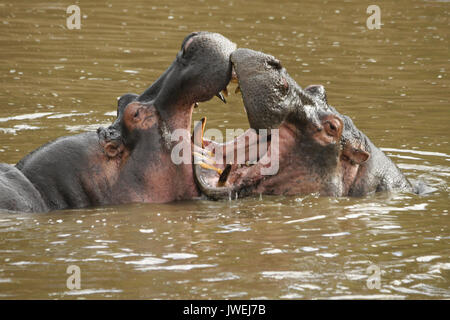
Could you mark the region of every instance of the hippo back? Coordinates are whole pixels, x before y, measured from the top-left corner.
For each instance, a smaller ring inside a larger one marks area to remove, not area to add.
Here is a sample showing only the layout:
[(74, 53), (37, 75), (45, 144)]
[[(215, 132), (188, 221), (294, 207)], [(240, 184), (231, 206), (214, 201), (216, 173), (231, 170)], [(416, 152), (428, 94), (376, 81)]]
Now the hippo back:
[(29, 154), (17, 163), (16, 168), (20, 170), (29, 180), (39, 192), (47, 206), (52, 210), (71, 208), (79, 208), (94, 205), (96, 194), (92, 195), (86, 190), (85, 177), (90, 175), (91, 166), (89, 160), (90, 153), (100, 152), (97, 134), (94, 132), (88, 132), (77, 135), (62, 137), (44, 145)]
[(47, 212), (48, 208), (44, 202), (39, 192), (24, 174), (14, 166), (2, 163), (0, 166), (0, 210), (14, 211), (19, 212)]

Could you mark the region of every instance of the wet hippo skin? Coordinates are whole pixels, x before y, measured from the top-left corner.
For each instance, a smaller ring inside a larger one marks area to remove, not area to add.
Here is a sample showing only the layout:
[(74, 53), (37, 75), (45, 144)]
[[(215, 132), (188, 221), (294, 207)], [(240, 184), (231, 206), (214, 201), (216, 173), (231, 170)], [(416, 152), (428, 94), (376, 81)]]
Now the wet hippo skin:
[[(172, 147), (178, 142), (170, 139), (171, 132), (177, 129), (184, 129), (189, 133), (193, 107), (196, 103), (209, 100), (225, 88), (231, 77), (230, 53), (236, 49), (235, 44), (219, 34), (206, 32), (194, 32), (185, 38), (175, 59), (165, 72), (142, 95), (126, 94), (119, 101), (116, 121), (109, 128), (101, 128), (97, 131), (59, 138), (40, 147), (19, 161), (16, 167), (21, 173), (15, 172), (23, 181), (23, 185), (16, 185), (16, 192), (8, 193), (10, 198), (1, 209), (38, 212), (51, 210), (137, 202), (166, 202), (185, 199), (190, 199), (199, 195), (198, 188), (194, 182), (192, 164), (173, 164), (170, 156)], [(5, 182), (7, 178), (3, 172), (0, 181), (0, 192), (9, 188)], [(30, 201), (26, 208), (13, 204), (19, 202), (20, 197), (24, 197)], [(24, 193), (25, 188), (29, 194)]]
[[(195, 165), (196, 179), (203, 193), (213, 199), (230, 198), (262, 194), (291, 195), (315, 193), (326, 196), (362, 196), (373, 192), (401, 190), (412, 191), (412, 186), (396, 165), (359, 130), (355, 126), (350, 118), (341, 114), (334, 108), (328, 104), (324, 87), (319, 85), (309, 86), (304, 90), (293, 80), (275, 57), (248, 49), (238, 49), (230, 56), (236, 74), (250, 126), (249, 135), (257, 136), (258, 129), (278, 129), (277, 147), (273, 148), (274, 138), (268, 141), (265, 152), (259, 153), (257, 159), (250, 159), (254, 165), (229, 164), (220, 168), (220, 175), (200, 164)], [(237, 149), (237, 143), (218, 144), (201, 138), (202, 134), (194, 134), (196, 144), (199, 148), (205, 146), (211, 150), (223, 149), (220, 154), (229, 154), (226, 148)], [(270, 166), (276, 160), (278, 166), (276, 174), (263, 174), (262, 170)], [(254, 144), (261, 145), (256, 136)], [(235, 140), (245, 140), (239, 137)]]

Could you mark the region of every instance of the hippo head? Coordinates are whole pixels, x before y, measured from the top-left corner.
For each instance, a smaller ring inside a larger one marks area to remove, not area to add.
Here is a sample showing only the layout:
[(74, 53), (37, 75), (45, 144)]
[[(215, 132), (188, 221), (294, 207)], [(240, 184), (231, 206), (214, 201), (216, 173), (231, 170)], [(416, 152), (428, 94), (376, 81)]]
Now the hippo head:
[(231, 78), (232, 68), (229, 55), (236, 49), (236, 45), (220, 34), (207, 32), (195, 32), (190, 34), (184, 39), (175, 59), (163, 74), (141, 95), (127, 94), (121, 97), (118, 102), (117, 117), (113, 124), (107, 128), (98, 128), (100, 143), (109, 157), (115, 157), (125, 150), (130, 151), (138, 145), (144, 145), (147, 154), (149, 150), (162, 147), (169, 150), (172, 144), (170, 137), (171, 132), (177, 129), (185, 129), (188, 133), (190, 130), (192, 111), (197, 103), (209, 100), (215, 96), (222, 97), (220, 93), (227, 85)]
[(270, 55), (248, 49), (237, 49), (231, 56), (234, 71), (238, 80), (239, 86), (239, 90), (242, 94), (244, 105), (249, 121), (250, 127), (254, 129), (266, 129), (277, 128), (285, 118), (288, 113), (301, 106), (307, 105), (324, 110), (329, 110), (327, 103), (323, 103), (321, 99), (316, 99), (321, 93), (326, 101), (325, 93), (319, 91), (324, 88), (320, 86), (312, 86), (310, 91), (303, 91), (289, 75), (279, 60)]
[[(196, 163), (194, 167), (196, 180), (203, 193), (214, 199), (255, 194), (301, 194), (314, 193), (337, 196), (345, 195), (355, 182), (359, 166), (369, 158), (369, 154), (356, 139), (350, 139), (345, 131), (347, 119), (343, 119), (334, 109), (327, 104), (325, 91), (322, 86), (311, 86), (303, 91), (288, 74), (279, 61), (270, 55), (246, 49), (238, 49), (231, 55), (231, 59), (251, 128), (255, 129), (243, 148), (237, 147), (236, 143), (227, 143), (236, 153), (240, 150), (248, 153), (249, 148), (258, 146), (257, 156), (253, 159), (249, 159), (244, 163), (235, 163), (219, 166), (217, 159), (210, 159), (212, 149), (207, 152), (199, 147), (214, 145), (203, 142), (201, 138), (205, 120), (194, 131), (194, 141), (198, 148), (193, 152)], [(258, 129), (276, 129), (267, 139), (258, 134)], [(268, 171), (276, 162), (276, 170)], [(209, 170), (212, 163), (218, 170)]]
[(129, 151), (134, 148), (137, 143), (142, 139), (148, 140), (145, 136), (153, 137), (156, 129), (157, 132), (160, 125), (160, 117), (155, 107), (151, 104), (147, 103), (142, 103), (135, 100), (139, 96), (135, 94), (125, 94), (118, 100), (117, 115), (116, 121), (112, 125), (107, 128), (100, 127), (97, 131), (100, 143), (104, 149), (105, 154), (110, 158), (116, 158), (125, 151)]
[(180, 51), (178, 52), (175, 60), (153, 85), (140, 95), (137, 100), (142, 102), (153, 101), (160, 112), (165, 113), (171, 113), (171, 109), (183, 106), (190, 106), (196, 102), (201, 102), (206, 101), (217, 95), (224, 89), (229, 82), (231, 77), (231, 69), (230, 54), (236, 49), (236, 45), (220, 34), (207, 32), (194, 32), (189, 35), (183, 40)]

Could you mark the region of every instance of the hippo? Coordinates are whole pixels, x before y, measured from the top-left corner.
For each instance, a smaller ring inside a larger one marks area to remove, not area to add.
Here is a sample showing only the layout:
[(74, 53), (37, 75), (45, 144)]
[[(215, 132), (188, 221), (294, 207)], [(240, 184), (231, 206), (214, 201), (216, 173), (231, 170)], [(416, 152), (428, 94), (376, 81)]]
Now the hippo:
[[(0, 200), (0, 208), (15, 211), (42, 212), (54, 210), (140, 202), (165, 202), (188, 199), (199, 196), (199, 190), (194, 180), (192, 164), (177, 164), (170, 160), (173, 146), (180, 141), (173, 141), (171, 133), (179, 128), (185, 130), (189, 136), (193, 108), (199, 102), (207, 101), (215, 96), (224, 97), (220, 93), (227, 85), (231, 77), (231, 69), (230, 55), (236, 48), (235, 44), (220, 34), (207, 32), (195, 32), (190, 34), (183, 40), (181, 48), (172, 64), (153, 84), (140, 95), (130, 93), (122, 96), (118, 102), (117, 117), (113, 124), (107, 128), (100, 128), (95, 132), (88, 132), (76, 135), (61, 137), (38, 148), (19, 161), (15, 167), (6, 167), (0, 174), (0, 195), (6, 190), (10, 193), (8, 202)], [(18, 181), (10, 187), (17, 190), (9, 192), (6, 180), (16, 180), (16, 176)], [(26, 204), (22, 207), (18, 204), (23, 198)]]
[(14, 166), (9, 164), (0, 163), (0, 209), (7, 211), (36, 212), (46, 212), (48, 209), (39, 192), (24, 174)]
[[(195, 161), (194, 168), (196, 181), (204, 194), (211, 199), (231, 198), (262, 194), (283, 195), (300, 195), (314, 193), (324, 196), (361, 196), (380, 191), (412, 191), (412, 186), (397, 166), (356, 127), (350, 118), (341, 114), (333, 107), (328, 104), (325, 89), (320, 85), (313, 85), (303, 89), (291, 78), (278, 59), (270, 55), (248, 49), (237, 49), (231, 56), (234, 76), (237, 80), (250, 126), (249, 130), (234, 141), (221, 144), (202, 138), (205, 124), (205, 118), (195, 127), (193, 136), (196, 147), (194, 154)], [(229, 164), (221, 158), (230, 155), (230, 148), (232, 154), (240, 152), (245, 154), (245, 164), (235, 162), (235, 156)], [(267, 169), (274, 161), (278, 162), (278, 171), (267, 174), (262, 174), (263, 169)], [(261, 129), (278, 129), (263, 141), (259, 133)], [(248, 151), (251, 146), (258, 146), (258, 152), (251, 157)]]

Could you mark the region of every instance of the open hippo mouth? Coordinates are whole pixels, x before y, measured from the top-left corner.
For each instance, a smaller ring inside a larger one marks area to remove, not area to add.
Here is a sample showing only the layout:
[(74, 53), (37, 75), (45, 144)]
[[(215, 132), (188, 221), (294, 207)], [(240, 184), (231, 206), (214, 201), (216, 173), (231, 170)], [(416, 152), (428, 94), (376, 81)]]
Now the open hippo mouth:
[(120, 201), (124, 202), (131, 198), (135, 201), (154, 202), (165, 202), (188, 199), (198, 196), (198, 188), (194, 181), (191, 154), (192, 145), (190, 136), (192, 113), (197, 103), (207, 101), (217, 96), (224, 101), (221, 91), (225, 89), (231, 79), (232, 67), (230, 55), (237, 48), (235, 44), (220, 34), (207, 32), (193, 32), (184, 39), (174, 60), (158, 79), (140, 95), (126, 94), (119, 99), (116, 120), (107, 128), (99, 128), (97, 132), (100, 144), (109, 163), (114, 163), (120, 172), (119, 178), (127, 182), (122, 185), (128, 190), (124, 194), (133, 194), (129, 198)]
[[(206, 120), (204, 119), (194, 127), (194, 172), (196, 181), (201, 191), (210, 198), (215, 199), (230, 198), (261, 194), (279, 194), (290, 195), (317, 192), (323, 195), (342, 195), (347, 193), (356, 175), (356, 171), (348, 166), (357, 166), (369, 159), (369, 154), (354, 144), (349, 144), (347, 139), (343, 139), (344, 123), (341, 116), (327, 104), (325, 92), (322, 86), (311, 86), (304, 89), (300, 88), (281, 65), (280, 61), (269, 55), (247, 49), (239, 49), (230, 54), (233, 67), (233, 79), (238, 82), (238, 89), (242, 94), (243, 102), (251, 128), (233, 141), (222, 144), (203, 139), (203, 134)], [(349, 172), (354, 176), (349, 179)]]
[(113, 124), (106, 128), (98, 128), (98, 135), (107, 155), (111, 158), (121, 154), (123, 150), (134, 149), (138, 144), (143, 144), (144, 149), (149, 149), (150, 140), (153, 150), (160, 140), (167, 150), (172, 149), (171, 133), (178, 129), (190, 130), (192, 112), (199, 102), (207, 101), (216, 96), (225, 102), (222, 92), (231, 80), (232, 68), (229, 55), (236, 49), (236, 44), (219, 34), (202, 31), (189, 34), (183, 41), (180, 49), (172, 63), (156, 81), (140, 95), (127, 93), (118, 100), (117, 117)]

